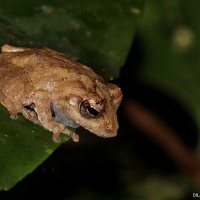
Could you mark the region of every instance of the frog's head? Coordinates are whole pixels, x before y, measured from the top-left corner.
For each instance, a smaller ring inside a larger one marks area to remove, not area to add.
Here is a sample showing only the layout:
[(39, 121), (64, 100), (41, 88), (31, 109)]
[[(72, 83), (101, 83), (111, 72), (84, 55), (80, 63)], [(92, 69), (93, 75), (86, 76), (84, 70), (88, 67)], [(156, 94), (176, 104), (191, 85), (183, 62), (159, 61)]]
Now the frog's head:
[(118, 125), (117, 116), (116, 112), (119, 105), (121, 101), (122, 96), (120, 88), (113, 84), (109, 84), (105, 85), (100, 82), (98, 82), (95, 94), (91, 93), (90, 95), (87, 95), (87, 98), (82, 100), (78, 105), (76, 105), (78, 109), (77, 113), (74, 112), (75, 119), (76, 119), (78, 124), (79, 124), (90, 131), (91, 132), (99, 136), (104, 137), (113, 137), (117, 135)]
[[(79, 94), (74, 94), (70, 96), (67, 100), (69, 102), (59, 102), (59, 105), (54, 106), (53, 110), (54, 110), (56, 116), (59, 122), (64, 124), (67, 126), (71, 125), (75, 128), (78, 124), (93, 133), (99, 136), (104, 137), (113, 137), (117, 135), (118, 126), (117, 115), (116, 116), (117, 109), (120, 103), (122, 98), (122, 94), (120, 88), (113, 84), (104, 84), (103, 82), (97, 81), (96, 84), (96, 88), (95, 92), (88, 93), (84, 97), (80, 97)], [(67, 107), (64, 105), (68, 105)]]

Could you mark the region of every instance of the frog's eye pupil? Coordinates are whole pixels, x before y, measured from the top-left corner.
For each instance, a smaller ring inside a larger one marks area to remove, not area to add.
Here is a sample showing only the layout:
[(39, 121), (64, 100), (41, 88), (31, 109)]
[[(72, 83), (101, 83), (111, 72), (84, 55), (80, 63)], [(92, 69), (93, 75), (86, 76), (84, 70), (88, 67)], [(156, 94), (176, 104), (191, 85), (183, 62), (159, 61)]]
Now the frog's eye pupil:
[(80, 112), (82, 116), (88, 119), (91, 118), (95, 118), (99, 116), (100, 112), (98, 111), (89, 104), (88, 100), (83, 101), (80, 105)]
[(90, 114), (96, 117), (97, 115), (98, 117), (99, 112), (93, 108), (89, 106), (87, 106), (87, 109)]

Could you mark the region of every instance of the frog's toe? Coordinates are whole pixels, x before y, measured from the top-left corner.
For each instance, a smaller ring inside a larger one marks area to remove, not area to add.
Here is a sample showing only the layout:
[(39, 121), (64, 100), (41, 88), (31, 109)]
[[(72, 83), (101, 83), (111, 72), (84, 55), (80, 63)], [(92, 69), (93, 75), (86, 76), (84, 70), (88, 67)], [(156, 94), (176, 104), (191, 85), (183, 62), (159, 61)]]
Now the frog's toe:
[(35, 124), (38, 124), (39, 122), (39, 121), (35, 112), (27, 109), (25, 108), (24, 110), (24, 107), (21, 111), (21, 112), (25, 118), (26, 118), (31, 121)]
[(52, 140), (56, 143), (60, 143), (61, 141), (60, 134), (56, 133), (53, 133), (53, 135)]
[(70, 136), (74, 142), (78, 142), (79, 140), (79, 135), (72, 131), (66, 128), (63, 130), (63, 133)]
[(14, 112), (10, 112), (10, 118), (14, 120), (17, 120), (19, 118), (18, 114)]

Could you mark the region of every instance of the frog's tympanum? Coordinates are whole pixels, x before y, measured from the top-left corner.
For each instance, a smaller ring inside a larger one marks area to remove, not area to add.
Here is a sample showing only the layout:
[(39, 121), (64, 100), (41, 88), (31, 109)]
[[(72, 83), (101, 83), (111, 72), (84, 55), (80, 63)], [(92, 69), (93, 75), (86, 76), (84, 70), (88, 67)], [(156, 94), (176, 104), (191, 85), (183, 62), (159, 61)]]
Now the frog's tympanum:
[(34, 49), (15, 47), (8, 45), (3, 45), (0, 57), (0, 103), (7, 108), (12, 119), (17, 119), (19, 113), (36, 124), (39, 124), (49, 131), (53, 132), (53, 141), (60, 141), (60, 133), (64, 133), (72, 137), (75, 142), (79, 140), (78, 135), (66, 127), (76, 128), (80, 126), (101, 137), (111, 137), (116, 136), (118, 128), (118, 123), (116, 113), (118, 107), (121, 101), (122, 97), (120, 88), (113, 84), (106, 84), (101, 77), (94, 72), (91, 68), (77, 62), (62, 54), (47, 48), (38, 49)]

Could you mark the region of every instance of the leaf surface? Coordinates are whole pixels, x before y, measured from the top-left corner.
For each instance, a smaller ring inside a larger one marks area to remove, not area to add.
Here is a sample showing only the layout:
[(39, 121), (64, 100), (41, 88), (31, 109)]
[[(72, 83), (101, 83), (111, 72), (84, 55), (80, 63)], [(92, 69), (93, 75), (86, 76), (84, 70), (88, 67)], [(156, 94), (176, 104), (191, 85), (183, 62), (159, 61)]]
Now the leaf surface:
[[(137, 19), (141, 16), (143, 5), (143, 1), (139, 0), (122, 0), (110, 1), (104, 0), (100, 1), (96, 0), (58, 0), (54, 1), (40, 0), (31, 1), (23, 0), (7, 1), (0, 1), (0, 45), (6, 44), (28, 47), (48, 47), (68, 55), (93, 68), (97, 73), (101, 75), (107, 80), (113, 79), (118, 76), (119, 70), (124, 63), (133, 39)], [(15, 121), (10, 119), (7, 110), (1, 106), (0, 113), (0, 190), (7, 190), (12, 187), (25, 176), (30, 173), (54, 151), (58, 146), (58, 144), (53, 143), (51, 139), (52, 134), (45, 130), (41, 127), (30, 122), (22, 117)]]

